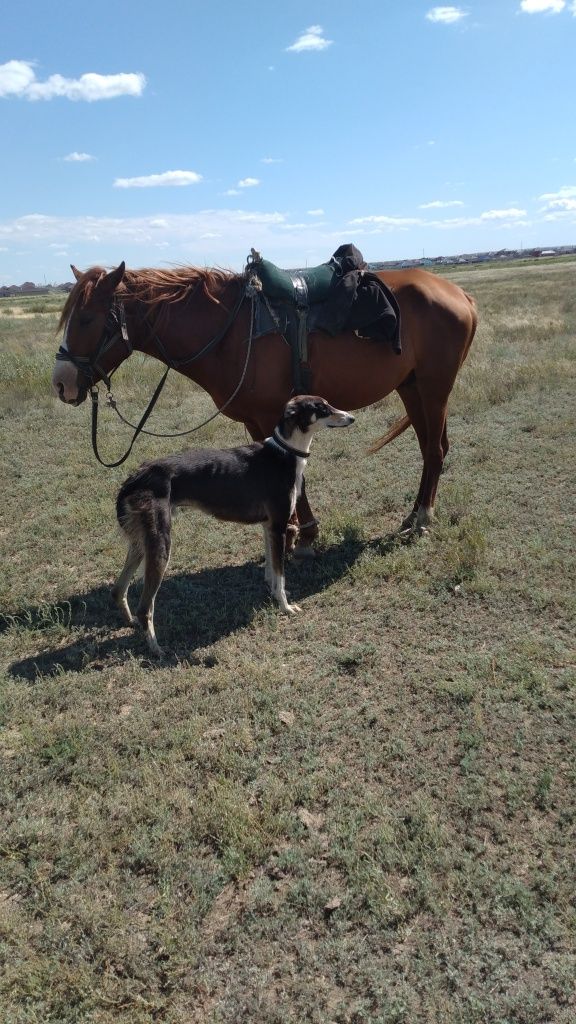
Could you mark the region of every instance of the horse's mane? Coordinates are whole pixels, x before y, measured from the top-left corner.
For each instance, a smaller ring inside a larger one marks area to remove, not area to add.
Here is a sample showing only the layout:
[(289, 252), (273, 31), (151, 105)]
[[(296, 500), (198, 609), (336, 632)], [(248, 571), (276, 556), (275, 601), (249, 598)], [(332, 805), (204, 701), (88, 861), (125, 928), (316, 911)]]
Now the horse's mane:
[[(207, 297), (216, 304), (221, 301), (213, 294), (239, 276), (232, 272), (214, 268), (198, 268), (190, 266), (184, 266), (171, 269), (147, 268), (136, 270), (126, 269), (122, 280), (117, 290), (119, 296), (129, 296), (150, 307), (150, 314), (154, 313), (160, 304), (181, 302), (186, 299), (200, 286)], [(96, 266), (87, 270), (69, 293), (61, 313), (58, 330), (61, 330), (78, 302), (83, 306), (87, 304), (98, 282), (108, 271), (101, 267)]]

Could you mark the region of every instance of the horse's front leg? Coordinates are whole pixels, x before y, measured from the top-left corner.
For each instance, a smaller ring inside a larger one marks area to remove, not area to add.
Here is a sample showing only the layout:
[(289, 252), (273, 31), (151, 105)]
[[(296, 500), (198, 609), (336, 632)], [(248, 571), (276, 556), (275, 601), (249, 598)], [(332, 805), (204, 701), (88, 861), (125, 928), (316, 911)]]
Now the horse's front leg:
[(299, 530), (298, 541), (294, 550), (295, 557), (300, 558), (314, 557), (315, 551), (313, 546), (319, 534), (318, 521), (315, 517), (310, 507), (306, 493), (305, 481), (303, 477), (301, 492), (296, 505), (296, 511), (290, 522), (294, 520)]

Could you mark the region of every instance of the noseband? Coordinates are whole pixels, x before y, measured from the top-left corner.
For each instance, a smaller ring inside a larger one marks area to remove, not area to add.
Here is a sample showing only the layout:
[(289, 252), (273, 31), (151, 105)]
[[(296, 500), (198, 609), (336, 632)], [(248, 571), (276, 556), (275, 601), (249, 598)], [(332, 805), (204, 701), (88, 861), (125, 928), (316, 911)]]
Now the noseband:
[(109, 309), (100, 339), (95, 353), (89, 356), (73, 355), (64, 346), (60, 346), (56, 355), (56, 360), (70, 362), (89, 380), (89, 387), (93, 387), (95, 383), (95, 370), (103, 381), (109, 391), (111, 386), (110, 377), (99, 364), (100, 358), (113, 347), (120, 337), (126, 346), (128, 356), (132, 353), (133, 347), (129, 339), (123, 303), (115, 299)]

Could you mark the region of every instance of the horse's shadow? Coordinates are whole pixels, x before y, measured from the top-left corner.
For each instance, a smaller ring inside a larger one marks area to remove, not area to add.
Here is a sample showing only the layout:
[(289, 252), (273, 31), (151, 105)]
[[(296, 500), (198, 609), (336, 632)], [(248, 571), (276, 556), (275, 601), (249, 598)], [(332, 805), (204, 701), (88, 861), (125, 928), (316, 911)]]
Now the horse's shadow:
[[(167, 653), (162, 665), (187, 661), (208, 666), (214, 663), (210, 656), (196, 654), (226, 636), (249, 625), (263, 608), (273, 607), (263, 577), (263, 565), (252, 561), (241, 565), (205, 569), (194, 573), (177, 573), (166, 576), (156, 601), (155, 622), (157, 634)], [(78, 639), (14, 662), (7, 668), (11, 676), (33, 682), (42, 676), (53, 676), (63, 672), (101, 669), (134, 658), (149, 662), (150, 658), (143, 633), (123, 628), (120, 612), (110, 599), (110, 586), (99, 586), (85, 593), (72, 595), (52, 606), (31, 606), (0, 620), (0, 632), (13, 626), (37, 632), (57, 625), (75, 630)], [(286, 569), (286, 586), (291, 600), (297, 602), (324, 590), (343, 576), (365, 550), (372, 547), (384, 552), (395, 543), (391, 538), (365, 542), (352, 535), (319, 554), (317, 558), (299, 561), (289, 560)], [(135, 609), (141, 584), (136, 582), (130, 592), (131, 607)]]

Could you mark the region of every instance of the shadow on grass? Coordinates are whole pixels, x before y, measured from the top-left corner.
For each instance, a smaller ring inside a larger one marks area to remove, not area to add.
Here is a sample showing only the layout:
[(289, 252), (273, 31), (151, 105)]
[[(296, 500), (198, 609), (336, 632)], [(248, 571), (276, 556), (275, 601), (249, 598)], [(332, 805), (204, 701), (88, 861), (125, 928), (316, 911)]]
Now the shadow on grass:
[[(168, 666), (182, 660), (194, 660), (194, 651), (210, 646), (224, 637), (249, 625), (259, 610), (272, 605), (263, 577), (263, 564), (248, 562), (243, 565), (212, 568), (193, 573), (168, 574), (161, 587), (156, 604), (155, 620), (156, 632), (167, 656), (158, 664)], [(46, 638), (56, 628), (59, 635), (58, 645), (32, 656), (13, 662), (8, 669), (10, 676), (31, 681), (69, 671), (98, 670), (134, 657), (150, 662), (143, 633), (123, 628), (120, 613), (111, 600), (109, 586), (100, 586), (85, 593), (72, 595), (55, 605), (32, 606), (0, 619), (0, 631), (14, 628), (35, 633), (35, 641), (38, 645), (38, 633), (46, 632)], [(347, 536), (341, 543), (320, 552), (316, 558), (301, 561), (289, 560), (286, 569), (286, 587), (291, 600), (298, 602), (321, 592), (343, 576), (364, 550), (375, 547), (382, 553), (393, 548), (398, 542), (390, 537), (370, 542)], [(142, 583), (136, 582), (129, 593), (131, 608), (135, 610)], [(63, 646), (61, 637), (68, 630), (75, 630), (77, 639)]]

